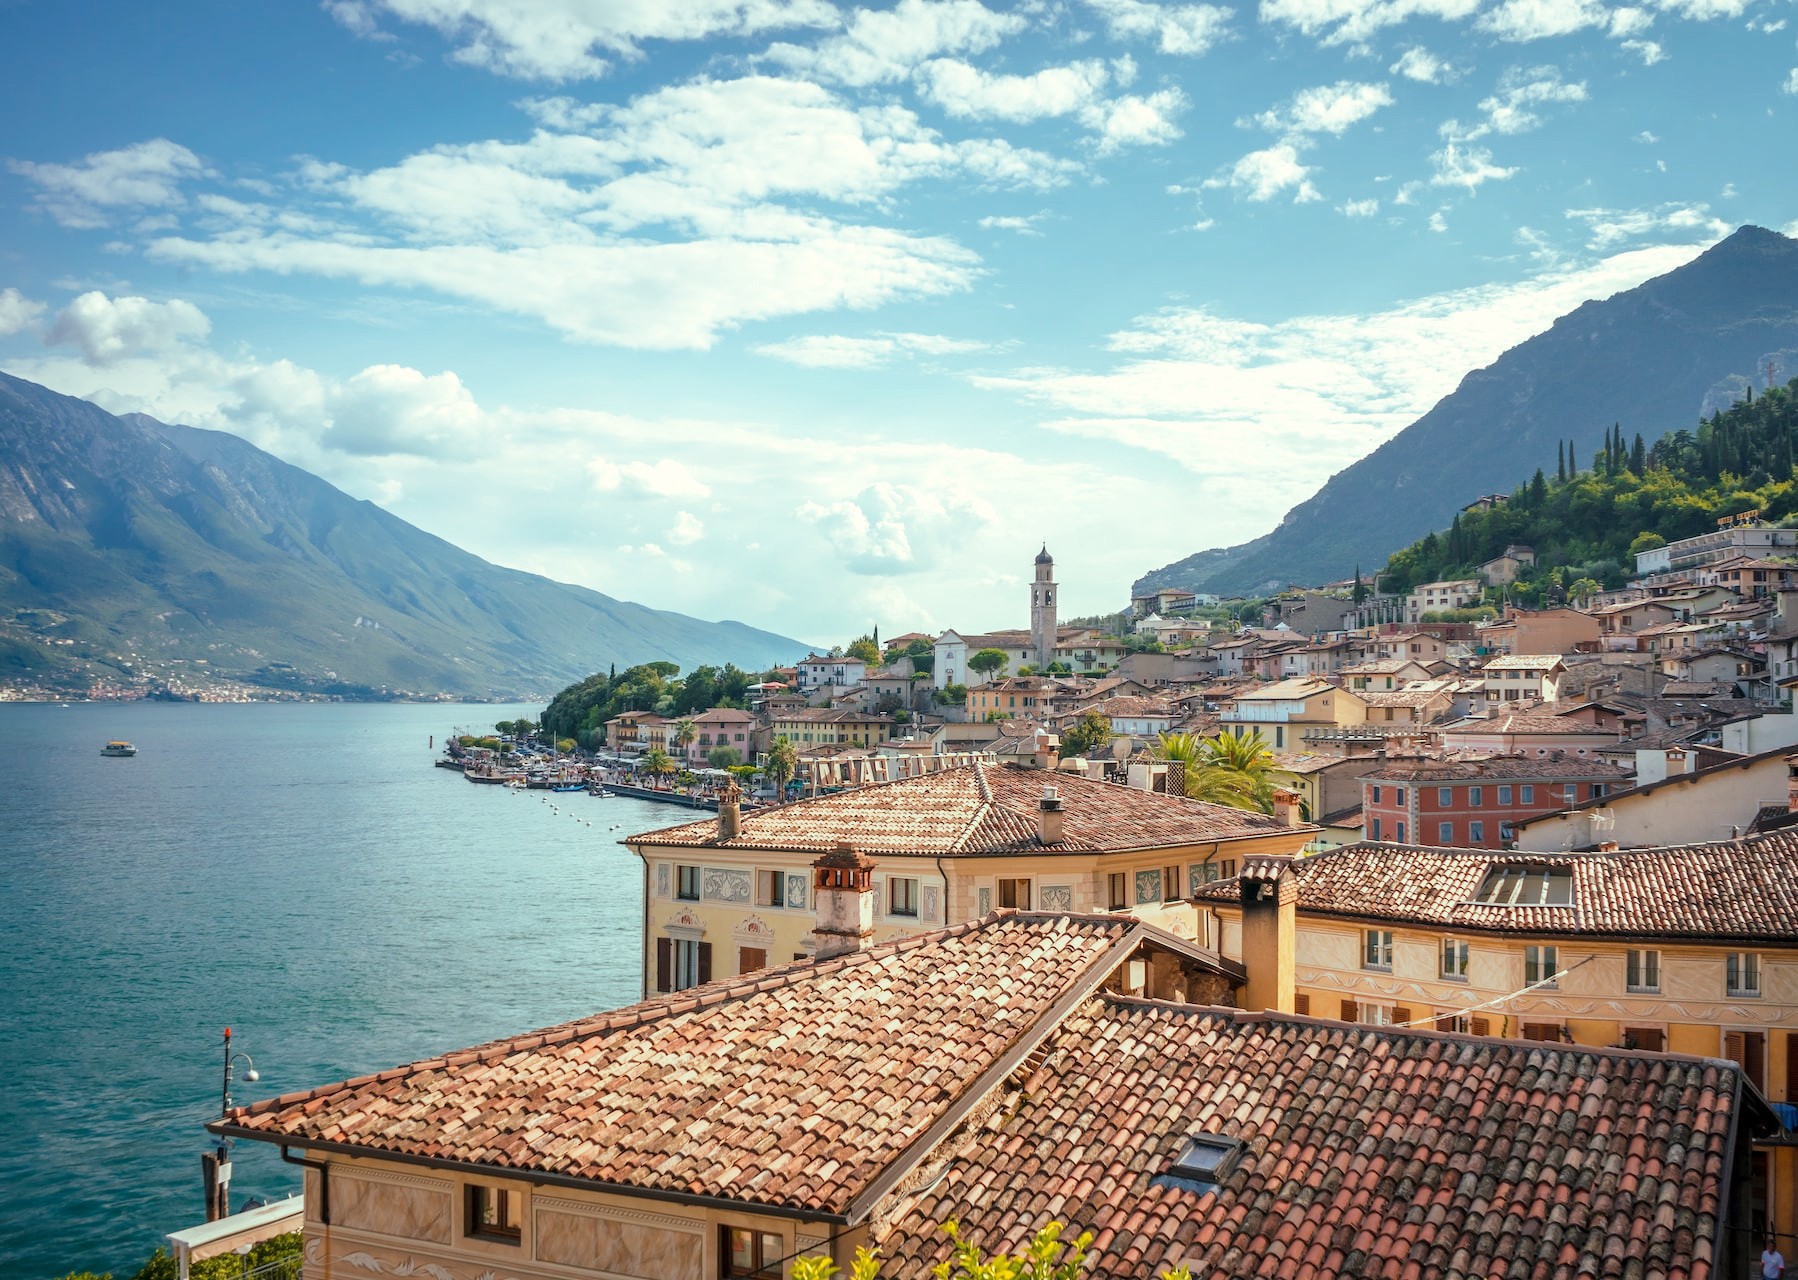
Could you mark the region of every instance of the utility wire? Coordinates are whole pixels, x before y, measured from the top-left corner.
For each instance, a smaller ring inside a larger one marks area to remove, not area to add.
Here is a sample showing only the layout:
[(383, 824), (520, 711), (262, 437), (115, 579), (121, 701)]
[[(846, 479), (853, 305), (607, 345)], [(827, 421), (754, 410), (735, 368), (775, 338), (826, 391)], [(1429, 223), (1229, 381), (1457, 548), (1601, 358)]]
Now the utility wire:
[[(1504, 1004), (1517, 997), (1545, 987), (1556, 986), (1561, 978), (1596, 959), (1596, 955), (1591, 955), (1568, 967), (1512, 992), (1460, 1011), (1458, 1017), (1488, 1010)], [(1439, 1019), (1434, 1015), (1391, 1025), (1402, 1027), (1418, 1027), (1427, 1024), (1434, 1025)]]

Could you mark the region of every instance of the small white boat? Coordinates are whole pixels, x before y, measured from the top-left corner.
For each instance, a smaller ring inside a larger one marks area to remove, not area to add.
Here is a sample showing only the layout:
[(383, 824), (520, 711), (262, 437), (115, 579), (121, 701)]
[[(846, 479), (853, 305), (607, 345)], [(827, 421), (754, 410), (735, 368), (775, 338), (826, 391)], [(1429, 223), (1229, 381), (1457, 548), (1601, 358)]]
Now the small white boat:
[(131, 742), (120, 740), (113, 740), (106, 743), (101, 749), (101, 755), (111, 757), (133, 757), (137, 752), (136, 748)]

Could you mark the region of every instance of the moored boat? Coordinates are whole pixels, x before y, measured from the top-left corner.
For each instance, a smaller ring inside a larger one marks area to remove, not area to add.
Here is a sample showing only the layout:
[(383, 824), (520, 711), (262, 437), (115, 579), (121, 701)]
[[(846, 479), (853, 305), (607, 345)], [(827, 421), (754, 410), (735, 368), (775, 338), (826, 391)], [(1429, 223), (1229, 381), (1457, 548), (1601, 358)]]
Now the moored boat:
[(121, 740), (113, 740), (106, 743), (101, 749), (101, 755), (111, 757), (134, 757), (138, 750), (132, 743)]

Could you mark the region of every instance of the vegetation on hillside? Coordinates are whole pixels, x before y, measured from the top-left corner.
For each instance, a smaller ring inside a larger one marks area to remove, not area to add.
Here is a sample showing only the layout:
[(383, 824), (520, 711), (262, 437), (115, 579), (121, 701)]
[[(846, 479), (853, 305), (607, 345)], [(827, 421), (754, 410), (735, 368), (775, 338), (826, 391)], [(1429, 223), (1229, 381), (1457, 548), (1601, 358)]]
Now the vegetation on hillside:
[(1784, 521), (1798, 512), (1798, 381), (1745, 400), (1690, 429), (1671, 431), (1650, 445), (1639, 435), (1627, 440), (1620, 426), (1612, 429), (1589, 469), (1579, 470), (1562, 446), (1554, 477), (1539, 469), (1504, 505), (1459, 513), (1447, 531), (1433, 532), (1393, 555), (1378, 580), (1381, 591), (1398, 593), (1422, 582), (1474, 576), (1480, 564), (1502, 554), (1509, 544), (1527, 545), (1535, 551), (1538, 564), (1505, 592), (1510, 601), (1527, 606), (1560, 602), (1623, 584), (1638, 551), (1714, 530), (1718, 519), (1757, 509), (1768, 522)]
[(542, 730), (559, 738), (571, 737), (588, 750), (603, 743), (605, 722), (626, 711), (652, 712), (667, 717), (686, 718), (717, 707), (745, 708), (749, 686), (763, 679), (762, 675), (746, 672), (729, 663), (721, 667), (701, 665), (679, 680), (680, 667), (672, 662), (654, 661), (629, 668), (623, 672), (597, 673), (564, 689), (554, 697), (542, 715)]

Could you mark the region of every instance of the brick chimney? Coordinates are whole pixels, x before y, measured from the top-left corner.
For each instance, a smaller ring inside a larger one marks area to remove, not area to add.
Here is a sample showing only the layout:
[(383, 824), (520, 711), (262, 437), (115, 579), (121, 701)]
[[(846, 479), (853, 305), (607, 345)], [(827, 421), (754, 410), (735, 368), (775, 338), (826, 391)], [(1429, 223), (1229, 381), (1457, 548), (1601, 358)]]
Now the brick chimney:
[(1291, 857), (1276, 855), (1255, 855), (1244, 858), (1239, 879), (1242, 916), (1242, 962), (1247, 972), (1247, 984), (1243, 994), (1244, 1009), (1294, 1013), (1296, 1006), (1296, 922), (1297, 882), (1291, 871)]
[(1665, 753), (1667, 777), (1692, 772), (1695, 761), (1695, 754), (1680, 746), (1669, 746)]
[(1045, 845), (1059, 844), (1063, 838), (1064, 815), (1056, 784), (1045, 784), (1042, 798), (1039, 804), (1039, 841)]
[(1283, 825), (1290, 826), (1300, 825), (1302, 819), (1302, 798), (1297, 792), (1284, 788), (1275, 788), (1274, 793), (1274, 815)]
[(836, 849), (814, 861), (815, 959), (820, 961), (861, 950), (871, 938), (873, 926), (873, 861), (856, 852), (850, 844), (843, 842)]
[(741, 789), (733, 777), (722, 785), (717, 794), (718, 807), (717, 811), (716, 842), (728, 841), (740, 834), (742, 821), (741, 800)]

